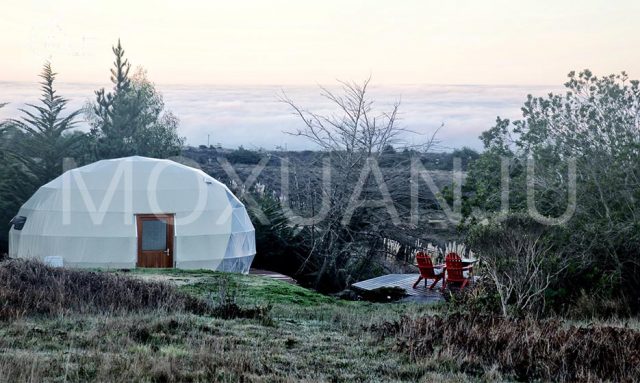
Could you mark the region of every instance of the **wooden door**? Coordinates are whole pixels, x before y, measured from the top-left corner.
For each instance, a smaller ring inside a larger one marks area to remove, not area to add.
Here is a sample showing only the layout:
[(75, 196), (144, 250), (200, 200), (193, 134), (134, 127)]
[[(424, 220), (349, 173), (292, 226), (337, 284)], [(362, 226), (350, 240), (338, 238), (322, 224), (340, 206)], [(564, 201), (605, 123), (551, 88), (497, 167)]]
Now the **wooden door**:
[(174, 248), (173, 244), (174, 234), (174, 219), (173, 215), (137, 215), (138, 249), (138, 258), (137, 267), (160, 268), (173, 268), (173, 254)]

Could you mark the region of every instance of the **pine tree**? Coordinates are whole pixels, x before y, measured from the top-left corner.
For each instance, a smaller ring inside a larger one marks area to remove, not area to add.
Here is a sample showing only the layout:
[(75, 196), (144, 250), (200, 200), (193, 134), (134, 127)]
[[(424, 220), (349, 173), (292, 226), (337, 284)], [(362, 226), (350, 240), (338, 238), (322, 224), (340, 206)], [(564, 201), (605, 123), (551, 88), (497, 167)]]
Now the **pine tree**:
[(139, 106), (135, 96), (131, 90), (131, 80), (129, 79), (130, 63), (124, 56), (125, 52), (119, 39), (117, 45), (111, 48), (115, 56), (114, 67), (110, 69), (111, 75), (110, 79), (114, 86), (112, 92), (105, 92), (104, 88), (96, 91), (96, 102), (93, 107), (93, 113), (90, 117), (92, 122), (92, 134), (96, 140), (96, 157), (101, 158), (115, 158), (135, 154), (135, 149), (133, 145), (133, 138), (135, 131), (133, 121), (139, 113)]
[(116, 47), (112, 47), (112, 51), (116, 57), (116, 61), (114, 63), (115, 68), (111, 68), (111, 81), (116, 85), (115, 89), (116, 93), (129, 91), (131, 83), (128, 76), (130, 69), (130, 65), (127, 59), (124, 58), (124, 54), (125, 52), (121, 45), (120, 39), (118, 39), (118, 44)]
[(147, 79), (144, 71), (140, 69), (133, 77), (129, 76), (130, 64), (124, 56), (125, 52), (119, 39), (117, 46), (111, 47), (115, 57), (110, 77), (114, 89), (108, 93), (103, 89), (96, 91), (96, 101), (88, 111), (87, 117), (91, 124), (95, 147), (95, 159), (114, 158), (136, 155), (141, 155), (162, 158), (179, 154), (183, 141), (177, 134), (178, 120), (169, 112), (164, 111), (164, 103), (161, 96), (156, 90), (154, 84)]
[(71, 154), (74, 149), (84, 137), (84, 134), (71, 134), (70, 130), (75, 129), (80, 110), (73, 111), (66, 116), (62, 116), (67, 106), (68, 100), (56, 94), (54, 83), (56, 75), (53, 71), (49, 62), (46, 62), (40, 75), (42, 79), (41, 84), (42, 95), (40, 101), (41, 105), (27, 104), (32, 110), (19, 109), (24, 115), (18, 120), (10, 120), (9, 124), (20, 130), (24, 134), (24, 138), (15, 141), (15, 147), (7, 149), (16, 154), (19, 161), (29, 170), (30, 176), (35, 177), (35, 182), (39, 185), (46, 183), (60, 175), (62, 171), (62, 165), (63, 159)]

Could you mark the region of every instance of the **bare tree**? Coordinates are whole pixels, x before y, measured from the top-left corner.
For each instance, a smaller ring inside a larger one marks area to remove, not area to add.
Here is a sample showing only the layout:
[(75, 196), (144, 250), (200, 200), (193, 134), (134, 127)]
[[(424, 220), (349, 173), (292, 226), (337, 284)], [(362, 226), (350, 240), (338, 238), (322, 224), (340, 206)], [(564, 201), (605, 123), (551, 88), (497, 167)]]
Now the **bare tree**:
[[(294, 164), (294, 172), (285, 176), (292, 178), (293, 182), (283, 179), (283, 183), (290, 188), (284, 192), (285, 203), (294, 205), (299, 211), (312, 216), (324, 211), (304, 228), (311, 250), (303, 263), (303, 267), (313, 264), (315, 287), (319, 287), (326, 276), (333, 276), (332, 282), (341, 281), (343, 287), (351, 281), (354, 275), (366, 269), (379, 252), (384, 252), (382, 242), (391, 231), (399, 231), (409, 213), (409, 207), (396, 202), (403, 199), (408, 200), (409, 177), (408, 167), (402, 172), (399, 165), (383, 174), (378, 161), (396, 145), (403, 145), (403, 135), (411, 132), (398, 125), (399, 102), (394, 103), (388, 111), (379, 112), (374, 109), (374, 102), (368, 96), (369, 78), (361, 84), (350, 82), (340, 82), (341, 88), (339, 94), (321, 86), (321, 95), (336, 107), (336, 114), (321, 115), (305, 109), (283, 94), (281, 100), (288, 105), (301, 120), (303, 126), (290, 134), (308, 139), (324, 152), (325, 171), (322, 177), (309, 171), (310, 164)], [(434, 141), (432, 136), (426, 144), (411, 149), (426, 151)], [(327, 158), (330, 165), (330, 182), (322, 182), (327, 180)], [(406, 156), (406, 165), (411, 159)]]
[(532, 219), (524, 215), (509, 215), (499, 223), (494, 223), (475, 227), (468, 238), (468, 243), (481, 259), (483, 263), (481, 270), (495, 288), (500, 299), (502, 315), (506, 317), (516, 314), (541, 312), (544, 304), (544, 293), (558, 274), (563, 270), (566, 260), (550, 238), (548, 231), (552, 229), (536, 222)]

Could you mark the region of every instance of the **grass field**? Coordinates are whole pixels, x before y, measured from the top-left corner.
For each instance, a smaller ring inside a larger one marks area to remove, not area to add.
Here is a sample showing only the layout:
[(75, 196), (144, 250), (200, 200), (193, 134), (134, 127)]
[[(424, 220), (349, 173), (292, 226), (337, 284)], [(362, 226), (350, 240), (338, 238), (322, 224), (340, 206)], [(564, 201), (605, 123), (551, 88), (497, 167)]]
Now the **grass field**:
[(144, 312), (127, 315), (70, 314), (48, 318), (24, 318), (3, 324), (0, 328), (0, 382), (25, 381), (138, 381), (161, 382), (184, 381), (254, 381), (259, 382), (314, 381), (433, 381), (457, 381), (478, 380), (457, 372), (456, 366), (430, 362), (414, 363), (402, 354), (393, 351), (394, 342), (376, 340), (367, 329), (369, 325), (400, 318), (403, 314), (416, 315), (430, 312), (433, 307), (411, 304), (380, 304), (340, 301), (297, 286), (263, 277), (226, 274), (206, 271), (138, 270), (127, 275), (147, 279), (170, 278), (177, 281), (180, 290), (209, 300), (234, 299), (241, 306), (266, 306), (270, 308), (268, 316), (256, 319), (221, 319), (185, 313)]
[(38, 263), (11, 261), (0, 263), (0, 382), (81, 382), (85, 381), (196, 382), (407, 382), (528, 381), (636, 381), (640, 376), (640, 326), (636, 319), (580, 322), (557, 318), (549, 320), (507, 319), (489, 315), (452, 311), (452, 307), (407, 303), (377, 303), (342, 301), (293, 285), (265, 277), (201, 271), (160, 270), (137, 270), (129, 272), (90, 272), (48, 268)]

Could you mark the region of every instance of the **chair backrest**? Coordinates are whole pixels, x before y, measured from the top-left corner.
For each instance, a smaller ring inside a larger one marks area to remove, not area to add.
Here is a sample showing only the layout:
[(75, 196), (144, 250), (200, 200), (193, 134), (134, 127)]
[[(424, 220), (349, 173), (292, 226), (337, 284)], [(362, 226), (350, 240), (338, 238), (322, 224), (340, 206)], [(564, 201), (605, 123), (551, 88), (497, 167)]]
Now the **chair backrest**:
[(464, 280), (465, 278), (462, 270), (463, 266), (460, 256), (456, 253), (452, 252), (446, 255), (445, 261), (447, 273), (447, 278), (450, 280)]
[(431, 278), (435, 277), (434, 268), (432, 260), (430, 256), (421, 251), (416, 254), (416, 259), (422, 278)]

